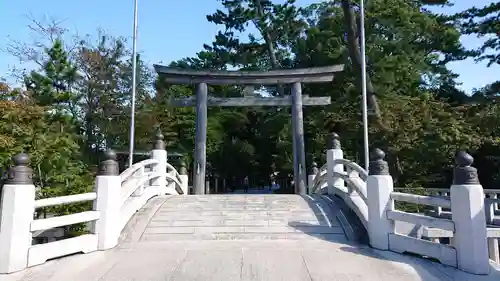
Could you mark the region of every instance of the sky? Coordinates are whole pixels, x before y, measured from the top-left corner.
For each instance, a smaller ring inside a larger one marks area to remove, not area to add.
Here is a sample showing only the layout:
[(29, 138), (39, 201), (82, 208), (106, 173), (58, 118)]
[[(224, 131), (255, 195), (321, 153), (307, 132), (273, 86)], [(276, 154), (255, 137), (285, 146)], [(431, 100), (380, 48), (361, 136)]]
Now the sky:
[[(117, 36), (126, 36), (132, 42), (134, 0), (88, 0), (84, 1), (50, 0), (0, 0), (0, 77), (7, 77), (10, 68), (14, 66), (25, 67), (14, 57), (4, 51), (7, 45), (14, 40), (28, 43), (33, 41), (31, 33), (27, 26), (30, 22), (29, 15), (38, 20), (51, 19), (62, 21), (62, 26), (69, 29), (69, 33), (88, 34), (95, 35), (98, 28), (102, 28), (112, 35)], [(151, 63), (165, 63), (185, 57), (194, 55), (201, 50), (203, 44), (211, 42), (216, 34), (219, 27), (208, 22), (205, 17), (220, 8), (220, 1), (214, 0), (139, 0), (138, 37), (137, 46), (142, 58)], [(475, 88), (479, 88), (498, 79), (500, 71), (500, 66), (487, 68), (485, 63), (476, 63), (472, 60), (450, 63), (451, 68), (460, 75), (459, 81), (463, 83), (461, 88), (468, 92)], [(455, 0), (455, 7), (445, 9), (450, 13), (468, 8), (472, 2), (477, 6), (481, 7), (492, 2), (491, 0)], [(465, 37), (461, 39), (466, 47), (476, 47), (481, 44), (481, 40), (473, 37)], [(297, 0), (298, 5), (305, 5), (320, 1), (316, 0)], [(433, 10), (444, 12), (446, 10), (437, 8)]]

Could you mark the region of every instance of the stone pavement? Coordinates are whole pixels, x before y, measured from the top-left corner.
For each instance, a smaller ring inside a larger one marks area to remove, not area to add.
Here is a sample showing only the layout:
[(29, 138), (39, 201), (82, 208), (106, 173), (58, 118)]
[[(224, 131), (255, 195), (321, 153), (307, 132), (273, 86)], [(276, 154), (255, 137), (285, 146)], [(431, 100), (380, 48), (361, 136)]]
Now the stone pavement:
[(92, 281), (97, 280), (110, 281), (148, 280), (252, 281), (364, 280), (374, 281), (453, 280), (499, 280), (497, 276), (474, 277), (423, 259), (384, 252), (376, 251), (348, 240), (344, 231), (346, 222), (340, 211), (321, 197), (290, 195), (250, 195), (220, 195), (160, 197), (150, 200), (146, 206), (134, 216), (123, 233), (119, 246), (112, 250), (62, 258), (12, 275), (0, 275), (0, 281), (67, 281)]

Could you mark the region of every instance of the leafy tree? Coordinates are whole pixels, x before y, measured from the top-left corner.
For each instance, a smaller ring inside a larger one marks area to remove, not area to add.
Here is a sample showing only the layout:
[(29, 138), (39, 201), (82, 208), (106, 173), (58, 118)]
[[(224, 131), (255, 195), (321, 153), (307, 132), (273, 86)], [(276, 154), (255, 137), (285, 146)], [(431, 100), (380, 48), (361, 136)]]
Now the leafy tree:
[[(63, 49), (61, 40), (56, 40), (53, 47), (46, 51), (49, 59), (45, 63), (41, 72), (33, 72), (25, 79), (31, 99), (29, 101), (34, 107), (26, 107), (26, 122), (38, 119), (36, 130), (30, 130), (24, 126), (18, 129), (12, 128), (11, 134), (17, 143), (16, 147), (22, 151), (30, 152), (37, 177), (37, 185), (40, 189), (39, 196), (43, 198), (83, 193), (92, 189), (92, 177), (83, 161), (79, 143), (81, 142), (76, 125), (76, 117), (75, 96), (72, 91), (72, 86), (76, 78), (76, 69), (68, 60), (67, 54)], [(79, 205), (60, 206), (48, 209), (49, 213), (66, 214), (89, 206)], [(4, 115), (8, 118), (16, 118), (12, 115)], [(69, 232), (75, 228), (67, 228)], [(19, 110), (23, 110), (22, 106)]]
[[(451, 17), (453, 19), (457, 22), (461, 30), (464, 35), (475, 35), (482, 39), (485, 39), (483, 44), (478, 48), (471, 50), (469, 50), (468, 55), (475, 58), (478, 61), (486, 61), (488, 67), (500, 64), (500, 21), (499, 17), (500, 9), (500, 2), (493, 2), (481, 8), (472, 7)], [(480, 89), (474, 93), (476, 98), (475, 101), (481, 101), (494, 99), (500, 92), (500, 81), (497, 81)]]
[(48, 58), (43, 67), (43, 74), (32, 70), (31, 75), (25, 77), (26, 88), (32, 93), (31, 97), (41, 106), (53, 106), (55, 111), (54, 115), (61, 118), (68, 116), (75, 119), (77, 115), (75, 104), (75, 97), (72, 92), (72, 88), (77, 78), (77, 69), (69, 61), (67, 53), (63, 50), (63, 44), (61, 40), (56, 40), (51, 48), (46, 50)]
[[(27, 152), (31, 159), (31, 166), (34, 172), (34, 179), (38, 198), (44, 198), (89, 192), (92, 188), (93, 178), (87, 167), (79, 160), (79, 147), (74, 135), (66, 131), (62, 132), (58, 126), (52, 122), (52, 118), (47, 114), (48, 108), (39, 106), (29, 100), (22, 101), (0, 101), (0, 142), (1, 146), (0, 153), (0, 163), (4, 173), (11, 164), (10, 160), (16, 153)], [(90, 208), (89, 204), (74, 204), (36, 210), (39, 216), (47, 214), (56, 214), (60, 215), (77, 212)], [(67, 227), (68, 233), (82, 229), (82, 226)]]
[[(472, 56), (497, 64), (496, 3), (480, 9), (472, 8), (452, 17), (433, 13), (426, 6), (440, 1), (375, 0), (366, 2), (366, 35), (369, 102), (374, 114), (370, 126), (370, 144), (385, 149), (398, 187), (447, 187), (451, 176), (452, 156), (457, 149), (468, 148), (474, 154), (483, 184), (488, 187), (495, 186), (500, 178), (498, 162), (490, 155), (499, 152), (498, 125), (497, 82), (479, 89), (470, 97), (457, 88), (457, 75), (448, 68), (448, 63)], [(232, 67), (263, 71), (279, 68), (297, 68), (343, 64), (346, 70), (336, 74), (334, 81), (322, 84), (303, 85), (303, 93), (312, 96), (326, 95), (332, 98), (332, 104), (325, 107), (304, 108), (306, 149), (308, 162), (324, 162), (326, 134), (332, 131), (340, 132), (346, 157), (359, 162), (363, 145), (360, 105), (360, 87), (359, 8), (358, 1), (348, 0), (324, 1), (301, 8), (292, 0), (281, 2), (265, 0), (221, 0), (223, 8), (206, 17), (208, 21), (223, 27), (212, 42), (205, 44), (200, 52), (169, 64), (175, 67), (194, 69), (226, 70)], [(70, 137), (78, 144), (80, 156), (88, 164), (95, 164), (98, 152), (108, 146), (125, 150), (128, 144), (131, 80), (130, 51), (126, 49), (124, 39), (101, 33), (97, 41), (85, 39), (74, 48), (62, 44), (40, 56), (43, 68), (38, 75), (29, 75), (37, 84), (30, 92), (8, 90), (9, 95), (2, 95), (2, 100), (12, 102), (37, 101), (53, 122), (58, 111), (58, 121), (50, 124), (50, 128)], [(265, 108), (209, 108), (209, 114), (207, 154), (211, 171), (230, 181), (244, 178), (267, 180), (274, 171), (286, 179), (292, 172), (292, 141), (289, 109)], [(194, 108), (171, 108), (168, 99), (193, 95), (196, 89), (191, 85), (168, 85), (159, 80), (155, 81), (147, 64), (138, 57), (138, 80), (136, 116), (136, 149), (148, 149), (154, 128), (157, 124), (166, 136), (169, 151), (179, 151), (191, 158), (194, 147), (195, 129)], [(492, 37), (480, 50), (465, 50), (458, 40), (463, 33)], [(222, 97), (237, 97), (247, 90), (240, 85), (230, 86), (209, 86), (210, 95)], [(289, 90), (285, 85), (276, 90), (272, 87), (256, 89), (271, 95), (286, 95)], [(80, 76), (65, 75), (72, 66)], [(75, 138), (79, 133), (84, 139)]]
[[(284, 66), (287, 53), (280, 50), (283, 46), (288, 46), (291, 40), (298, 36), (304, 23), (298, 16), (300, 10), (294, 4), (296, 0), (288, 0), (283, 4), (276, 4), (268, 0), (221, 0), (222, 4), (227, 11), (218, 10), (213, 14), (207, 16), (207, 20), (216, 24), (225, 26), (225, 33), (220, 31), (211, 47), (205, 44), (205, 48), (210, 51), (214, 51), (230, 60), (236, 65), (243, 64), (241, 65), (256, 64), (266, 68), (277, 68)], [(238, 37), (239, 33), (245, 31), (250, 23), (259, 31), (258, 35), (250, 34), (248, 43), (242, 42)], [(264, 53), (268, 59), (263, 60), (261, 58)]]
[(486, 60), (489, 66), (493, 64), (500, 64), (500, 22), (499, 18), (500, 8), (500, 2), (496, 1), (489, 4), (481, 8), (473, 7), (466, 10), (454, 16), (460, 24), (463, 33), (469, 35), (474, 34), (481, 38), (487, 38), (480, 48), (473, 50), (473, 54), (479, 61)]

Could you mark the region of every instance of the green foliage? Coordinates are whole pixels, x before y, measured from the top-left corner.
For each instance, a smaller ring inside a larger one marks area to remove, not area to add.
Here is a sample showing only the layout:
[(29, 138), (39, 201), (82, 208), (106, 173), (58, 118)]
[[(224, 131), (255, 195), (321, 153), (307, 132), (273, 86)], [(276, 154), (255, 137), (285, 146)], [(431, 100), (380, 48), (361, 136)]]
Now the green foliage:
[[(451, 17), (432, 13), (426, 6), (437, 1), (373, 0), (366, 3), (366, 26), (367, 66), (370, 89), (380, 110), (380, 117), (370, 119), (370, 144), (385, 149), (397, 187), (407, 188), (447, 187), (450, 183), (453, 154), (459, 149), (467, 149), (474, 155), (483, 185), (489, 188), (498, 184), (500, 163), (490, 156), (500, 151), (498, 135), (499, 109), (497, 102), (499, 84), (493, 83), (469, 96), (457, 88), (456, 76), (447, 64), (470, 56), (498, 64), (498, 2), (482, 8), (472, 8)], [(330, 96), (333, 102), (330, 106), (304, 108), (307, 160), (324, 163), (325, 135), (333, 131), (339, 132), (346, 157), (361, 162), (363, 145), (360, 105), (360, 75), (358, 37), (359, 8), (357, 1), (347, 0), (324, 1), (304, 7), (299, 6), (292, 0), (281, 2), (266, 0), (221, 0), (222, 8), (207, 16), (207, 20), (222, 27), (212, 42), (207, 42), (198, 54), (170, 63), (173, 67), (196, 69), (225, 70), (234, 67), (249, 70), (268, 70), (274, 68), (296, 68), (344, 64), (346, 69), (330, 83), (303, 85), (303, 93), (312, 96)], [(108, 147), (126, 151), (129, 129), (132, 61), (124, 39), (101, 33), (96, 43), (85, 39), (69, 54), (62, 41), (57, 40), (47, 49), (43, 68), (25, 77), (29, 92), (9, 90), (1, 100), (29, 113), (16, 131), (7, 123), (3, 124), (1, 143), (6, 151), (1, 160), (5, 165), (13, 151), (32, 151), (35, 165), (40, 165), (40, 182), (51, 181), (54, 189), (46, 190), (45, 196), (82, 191), (87, 187), (89, 168), (97, 164), (99, 152)], [(230, 181), (248, 176), (252, 179), (267, 181), (275, 171), (280, 179), (288, 179), (293, 171), (290, 108), (209, 108), (207, 153), (210, 172)], [(149, 150), (156, 125), (165, 133), (168, 150), (184, 153), (190, 168), (195, 139), (195, 114), (193, 108), (174, 108), (169, 105), (170, 98), (192, 96), (196, 89), (191, 85), (169, 85), (155, 79), (146, 63), (138, 56), (136, 124), (136, 150)], [(458, 40), (463, 33), (489, 37), (481, 49), (467, 51)], [(210, 96), (235, 97), (243, 95), (243, 85), (209, 87)], [(260, 92), (271, 96), (289, 94), (287, 86), (274, 87), (257, 87)], [(60, 168), (62, 159), (71, 159), (70, 164)], [(77, 175), (74, 179), (53, 169)], [(45, 130), (52, 133), (38, 136)], [(70, 212), (75, 210), (65, 209), (59, 212)]]
[[(46, 50), (48, 57), (41, 72), (33, 72), (25, 78), (30, 99), (23, 101), (15, 101), (5, 102), (2, 108), (2, 131), (4, 143), (1, 149), (5, 149), (1, 158), (4, 168), (8, 165), (7, 159), (14, 154), (21, 152), (29, 153), (31, 160), (31, 165), (34, 171), (38, 198), (46, 198), (87, 192), (92, 189), (93, 177), (83, 160), (79, 144), (81, 139), (75, 126), (75, 96), (71, 90), (76, 80), (76, 67), (70, 63), (61, 41), (57, 40), (51, 48)], [(88, 203), (74, 205), (60, 206), (38, 210), (39, 215), (48, 213), (61, 215), (89, 209)], [(75, 227), (67, 229), (72, 231)]]
[[(47, 108), (41, 107), (35, 104), (12, 101), (0, 101), (0, 142), (1, 146), (0, 153), (1, 166), (5, 169), (11, 165), (10, 158), (16, 154), (22, 152), (28, 153), (31, 159), (31, 166), (34, 172), (34, 179), (37, 190), (37, 198), (46, 198), (87, 192), (92, 189), (93, 176), (79, 159), (80, 155), (79, 147), (73, 134), (60, 131), (57, 125), (53, 125), (50, 118), (46, 112)], [(40, 216), (47, 213), (61, 215), (89, 209), (90, 206), (79, 204), (54, 207), (37, 211)]]
[[(491, 87), (471, 98), (456, 88), (456, 75), (447, 66), (447, 62), (464, 59), (473, 53), (464, 49), (459, 40), (462, 32), (449, 17), (432, 13), (425, 6), (436, 2), (391, 0), (387, 1), (370, 1), (366, 7), (368, 72), (380, 104), (382, 124), (371, 122), (370, 131), (371, 145), (386, 149), (396, 183), (399, 187), (447, 187), (450, 183), (453, 154), (459, 149), (467, 149), (484, 162), (485, 141), (491, 146), (488, 151), (496, 150), (495, 128), (497, 104), (483, 104), (495, 98)], [(226, 69), (229, 65), (247, 69), (265, 70), (275, 67), (304, 67), (345, 64), (345, 71), (337, 75), (332, 83), (315, 85), (304, 85), (303, 92), (312, 96), (329, 95), (334, 102), (326, 108), (304, 108), (307, 161), (324, 162), (325, 135), (334, 130), (340, 133), (347, 158), (361, 161), (362, 144), (358, 66), (353, 63), (352, 51), (345, 34), (347, 28), (342, 5), (347, 0), (327, 1), (299, 8), (292, 0), (280, 5), (270, 1), (221, 1), (224, 8), (208, 16), (206, 20), (225, 27), (210, 44), (205, 44), (201, 53), (172, 64), (182, 68)], [(228, 178), (245, 176), (266, 179), (273, 171), (279, 171), (284, 179), (292, 172), (290, 113), (288, 109), (264, 108), (210, 109), (208, 158), (214, 171)], [(189, 96), (194, 89), (184, 86), (161, 85), (162, 96)], [(209, 92), (215, 96), (241, 96), (242, 88), (237, 85), (233, 87), (212, 87)], [(191, 120), (180, 127), (189, 128), (194, 119), (191, 109), (167, 109), (177, 113), (170, 116), (171, 120)], [(193, 148), (193, 131), (189, 131), (189, 143), (183, 144), (185, 148)], [(347, 1), (356, 16), (358, 15), (355, 2)], [(259, 34), (248, 34), (249, 26), (253, 26)], [(277, 94), (275, 88), (262, 89), (272, 95)], [(479, 105), (464, 105), (475, 100)], [(489, 173), (493, 179), (499, 177)]]
[[(460, 28), (461, 32), (465, 35), (475, 35), (483, 40), (483, 44), (479, 47), (468, 51), (469, 56), (474, 57), (478, 61), (486, 61), (488, 66), (500, 64), (500, 2), (496, 1), (489, 4), (481, 8), (473, 7), (466, 10), (451, 17)], [(487, 85), (483, 88), (478, 90), (474, 93), (475, 100), (480, 101), (495, 99), (500, 92), (500, 81), (496, 81), (489, 85)]]
[(499, 16), (500, 10), (500, 2), (493, 2), (481, 8), (473, 7), (455, 15), (454, 18), (457, 19), (463, 33), (468, 35), (473, 34), (477, 35), (479, 37), (486, 37), (486, 40), (480, 48), (472, 50), (474, 56), (479, 60), (485, 60), (488, 62), (488, 66), (500, 63), (500, 20)]
[[(43, 71), (42, 73), (34, 71), (29, 76), (25, 77), (26, 88), (32, 93), (32, 97), (40, 106), (55, 106), (55, 110), (65, 110), (64, 104), (69, 104), (70, 109), (74, 101), (74, 97), (72, 94), (71, 89), (77, 77), (77, 71), (76, 67), (70, 64), (67, 53), (64, 51), (62, 41), (56, 40), (51, 48), (46, 50), (48, 58), (43, 67)], [(56, 112), (59, 114), (64, 114), (64, 112)]]

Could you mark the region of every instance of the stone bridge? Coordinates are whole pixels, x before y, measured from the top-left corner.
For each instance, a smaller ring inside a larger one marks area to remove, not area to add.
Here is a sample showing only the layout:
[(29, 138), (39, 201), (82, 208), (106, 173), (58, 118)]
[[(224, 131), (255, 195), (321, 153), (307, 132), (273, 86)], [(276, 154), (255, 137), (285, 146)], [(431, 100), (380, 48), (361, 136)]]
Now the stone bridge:
[(162, 196), (153, 198), (138, 212), (133, 216), (122, 233), (119, 245), (113, 249), (62, 258), (9, 275), (0, 275), (0, 280), (7, 281), (35, 280), (39, 281), (58, 280), (91, 281), (96, 280), (215, 280), (298, 281), (315, 280), (472, 280), (455, 278), (462, 275), (471, 278), (466, 274), (423, 259), (374, 250), (357, 242), (355, 237), (345, 230), (353, 227), (339, 206), (339, 202), (326, 196), (274, 195), (253, 195), (218, 195)]
[[(0, 232), (0, 281), (113, 280), (273, 280), (385, 280), (465, 280), (500, 280), (498, 264), (498, 229), (495, 225), (498, 199), (485, 197), (469, 154), (459, 153), (456, 160), (455, 181), (449, 191), (449, 197), (418, 195), (395, 191), (382, 152), (378, 150), (372, 156), (371, 170), (367, 172), (353, 162), (343, 158), (338, 136), (334, 134), (332, 144), (327, 150), (327, 163), (319, 169), (315, 163), (309, 176), (308, 195), (249, 194), (187, 195), (187, 177), (182, 166), (178, 172), (166, 160), (166, 152), (159, 139), (148, 160), (141, 161), (119, 174), (115, 155), (110, 152), (102, 163), (93, 192), (53, 198), (36, 199), (27, 154), (14, 157), (15, 166), (10, 170), (9, 179), (2, 189)], [(42, 244), (35, 244), (30, 241), (35, 232), (85, 222), (90, 226), (88, 234)], [(34, 220), (34, 211), (39, 208), (93, 200), (93, 209), (80, 213)], [(452, 218), (408, 213), (394, 208), (394, 200), (449, 209)], [(425, 226), (428, 232), (439, 231), (452, 241), (445, 244), (422, 236), (416, 237), (404, 231), (405, 224)]]

